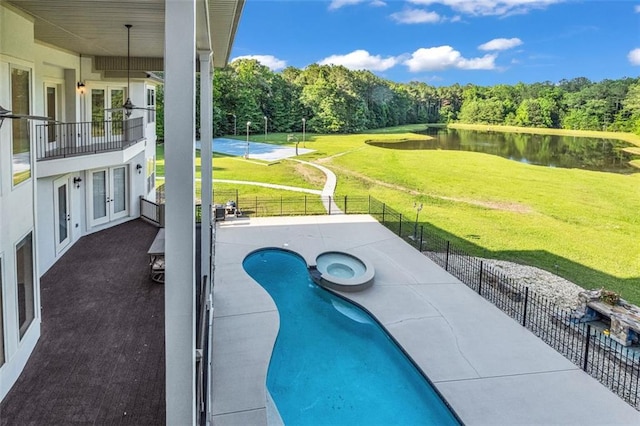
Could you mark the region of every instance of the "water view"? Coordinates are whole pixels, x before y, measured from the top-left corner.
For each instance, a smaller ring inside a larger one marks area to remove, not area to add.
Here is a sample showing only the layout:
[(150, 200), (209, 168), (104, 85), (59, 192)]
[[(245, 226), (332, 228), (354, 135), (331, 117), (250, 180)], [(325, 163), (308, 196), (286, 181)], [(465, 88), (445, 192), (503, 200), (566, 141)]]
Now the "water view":
[(435, 138), (428, 140), (410, 140), (399, 142), (386, 142), (374, 141), (366, 142), (371, 145), (384, 148), (406, 150), (452, 150), (478, 152), (496, 155), (512, 160), (535, 165), (564, 168), (579, 168), (597, 171), (621, 173), (631, 173), (639, 171), (628, 163), (640, 157), (622, 150), (633, 145), (619, 140), (567, 136), (527, 134), (440, 128), (428, 128), (424, 133)]

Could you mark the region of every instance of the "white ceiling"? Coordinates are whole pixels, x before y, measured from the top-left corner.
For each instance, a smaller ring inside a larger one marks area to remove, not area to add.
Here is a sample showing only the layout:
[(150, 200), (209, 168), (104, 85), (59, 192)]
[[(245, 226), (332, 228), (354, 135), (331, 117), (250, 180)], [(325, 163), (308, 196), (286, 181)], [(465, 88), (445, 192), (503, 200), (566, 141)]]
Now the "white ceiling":
[[(9, 4), (33, 17), (35, 26), (35, 38), (40, 41), (85, 55), (100, 56), (116, 56), (125, 57), (127, 53), (127, 32), (124, 24), (131, 24), (131, 55), (137, 57), (162, 58), (164, 54), (164, 0), (131, 0), (127, 1), (109, 0), (3, 0), (5, 4)], [(223, 67), (228, 60), (239, 19), (245, 0), (196, 0), (197, 25), (196, 40), (198, 50), (212, 50), (214, 55), (214, 66)]]

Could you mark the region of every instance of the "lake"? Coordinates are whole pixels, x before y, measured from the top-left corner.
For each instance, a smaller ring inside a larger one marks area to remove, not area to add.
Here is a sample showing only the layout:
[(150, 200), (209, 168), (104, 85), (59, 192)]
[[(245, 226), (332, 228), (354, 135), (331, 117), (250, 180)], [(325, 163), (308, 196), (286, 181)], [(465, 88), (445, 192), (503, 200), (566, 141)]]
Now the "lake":
[(619, 140), (564, 136), (515, 133), (439, 128), (429, 128), (423, 133), (435, 138), (428, 140), (410, 140), (398, 142), (367, 141), (370, 145), (389, 149), (412, 150), (451, 150), (477, 152), (497, 155), (514, 161), (543, 166), (565, 168), (579, 168), (597, 171), (621, 173), (632, 173), (640, 171), (629, 164), (630, 161), (640, 157), (623, 151), (623, 149), (634, 145)]

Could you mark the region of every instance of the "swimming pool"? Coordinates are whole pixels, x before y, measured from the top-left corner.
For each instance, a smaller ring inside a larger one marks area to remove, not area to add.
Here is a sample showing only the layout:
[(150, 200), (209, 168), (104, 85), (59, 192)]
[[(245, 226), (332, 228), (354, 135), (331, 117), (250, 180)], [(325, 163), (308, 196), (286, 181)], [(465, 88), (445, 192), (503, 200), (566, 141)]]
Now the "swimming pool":
[(243, 262), (244, 270), (269, 293), (277, 306), (280, 318), (280, 329), (275, 344), (267, 375), (267, 386), (285, 425), (323, 424), (340, 425), (415, 425), (450, 425), (459, 424), (455, 416), (425, 378), (391, 339), (377, 322), (361, 309), (313, 283), (309, 276), (306, 263), (300, 256), (292, 252), (276, 248), (259, 250), (248, 255)]

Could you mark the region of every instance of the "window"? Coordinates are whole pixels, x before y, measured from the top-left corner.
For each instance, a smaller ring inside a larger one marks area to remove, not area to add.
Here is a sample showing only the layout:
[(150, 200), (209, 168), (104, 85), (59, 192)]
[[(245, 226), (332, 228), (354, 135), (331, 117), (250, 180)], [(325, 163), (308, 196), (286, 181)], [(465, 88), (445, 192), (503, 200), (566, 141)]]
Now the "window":
[(32, 233), (29, 233), (16, 247), (16, 266), (18, 309), (19, 330), (20, 338), (23, 337), (35, 317), (34, 295), (33, 258)]
[(155, 187), (155, 156), (152, 156), (147, 158), (146, 170), (147, 182), (147, 193), (150, 193)]
[(3, 311), (3, 297), (2, 299), (3, 291), (3, 284), (2, 277), (3, 279), (2, 268), (2, 258), (0, 258), (0, 367), (5, 363), (4, 340), (4, 334)]
[[(57, 103), (56, 86), (46, 86), (46, 111), (47, 117), (52, 118), (50, 119), (55, 120), (58, 118), (57, 109)], [(47, 125), (47, 139), (50, 144), (56, 142), (56, 127), (53, 125)]]
[(147, 90), (146, 107), (150, 109), (147, 112), (147, 119), (148, 123), (154, 123), (155, 121), (155, 108), (156, 104), (155, 95), (155, 89), (151, 88), (147, 88)]
[[(17, 185), (27, 180), (31, 177), (31, 159), (29, 129), (29, 121), (20, 119), (11, 120), (12, 126), (12, 140), (13, 186)], [(11, 67), (11, 109), (14, 114), (30, 114), (30, 71), (25, 69), (15, 68)]]

